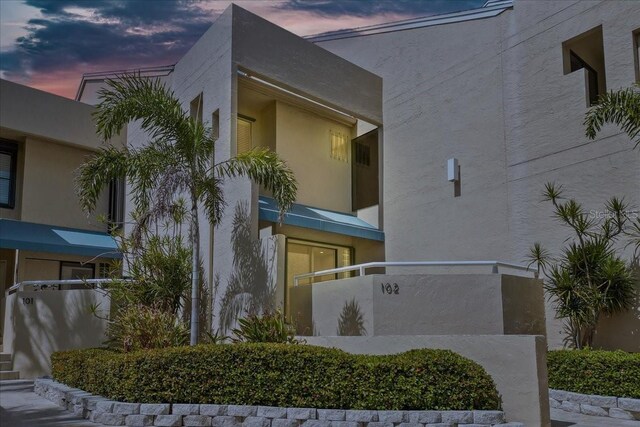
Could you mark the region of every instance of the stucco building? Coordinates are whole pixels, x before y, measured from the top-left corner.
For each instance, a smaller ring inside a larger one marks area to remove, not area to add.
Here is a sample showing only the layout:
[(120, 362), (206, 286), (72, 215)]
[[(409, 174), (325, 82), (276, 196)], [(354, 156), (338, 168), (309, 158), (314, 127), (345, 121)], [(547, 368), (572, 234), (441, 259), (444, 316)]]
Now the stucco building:
[[(296, 274), (376, 261), (499, 260), (523, 265), (531, 245), (538, 241), (557, 252), (570, 234), (553, 219), (550, 205), (540, 202), (545, 182), (558, 182), (590, 211), (602, 213), (606, 199), (616, 194), (634, 205), (640, 205), (640, 161), (627, 137), (616, 128), (607, 126), (593, 142), (584, 137), (584, 112), (603, 91), (628, 86), (640, 78), (638, 52), (640, 4), (618, 1), (544, 2), (516, 1), (489, 1), (479, 9), (312, 36), (304, 40), (236, 6), (226, 11), (174, 67), (142, 71), (163, 78), (188, 107), (219, 128), (216, 162), (253, 147), (270, 147), (291, 165), (301, 185), (296, 206), (280, 226), (276, 220), (276, 208), (267, 194), (245, 179), (226, 183), (229, 206), (224, 223), (214, 231), (205, 223), (203, 248), (209, 282), (217, 284), (220, 298), (230, 300), (264, 285), (306, 333), (312, 333), (308, 279), (291, 294)], [(596, 345), (634, 350), (639, 346), (640, 314), (636, 310), (602, 321)], [(253, 261), (263, 265), (257, 277), (241, 278), (235, 267), (230, 242), (239, 219), (248, 223), (246, 239), (261, 240), (261, 252)], [(92, 103), (106, 73), (85, 76), (77, 100)], [(562, 326), (547, 303), (547, 335), (550, 347), (562, 346)], [(214, 304), (216, 326), (228, 327), (232, 323), (222, 301)], [(127, 136), (130, 145), (145, 140), (132, 125)], [(455, 158), (459, 180), (448, 180), (448, 162)], [(350, 272), (318, 277), (315, 281), (349, 277)]]

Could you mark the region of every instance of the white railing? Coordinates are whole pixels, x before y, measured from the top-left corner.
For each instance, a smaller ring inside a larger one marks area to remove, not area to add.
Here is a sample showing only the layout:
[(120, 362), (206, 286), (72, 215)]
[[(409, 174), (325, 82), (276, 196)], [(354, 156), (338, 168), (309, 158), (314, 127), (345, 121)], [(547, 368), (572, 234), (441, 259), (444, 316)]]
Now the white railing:
[(104, 278), (102, 279), (79, 279), (57, 280), (35, 280), (19, 282), (6, 290), (7, 295), (11, 294), (15, 292), (24, 290), (25, 286), (39, 286), (41, 290), (60, 290), (59, 285), (95, 285), (99, 285), (105, 283), (109, 283), (113, 281), (113, 279)]
[(537, 270), (533, 268), (516, 264), (497, 261), (408, 261), (406, 262), (372, 262), (349, 266), (330, 269), (302, 274), (294, 276), (294, 286), (298, 286), (300, 280), (312, 278), (327, 275), (354, 271), (358, 271), (360, 277), (366, 275), (366, 269), (370, 268), (391, 267), (454, 267), (461, 266), (465, 267), (472, 266), (492, 266), (492, 272), (497, 274), (500, 267), (533, 273), (534, 277), (537, 277)]

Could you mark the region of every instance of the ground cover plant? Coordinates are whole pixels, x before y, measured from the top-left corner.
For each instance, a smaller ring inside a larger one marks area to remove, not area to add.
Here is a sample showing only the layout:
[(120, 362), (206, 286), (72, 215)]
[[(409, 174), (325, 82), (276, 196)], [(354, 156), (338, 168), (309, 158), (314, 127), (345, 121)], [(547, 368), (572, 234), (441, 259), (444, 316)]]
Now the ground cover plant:
[(549, 351), (547, 359), (549, 384), (550, 388), (586, 394), (634, 398), (640, 399), (640, 353), (628, 353), (620, 351), (587, 350), (567, 350)]
[(75, 350), (52, 354), (52, 373), (55, 380), (115, 400), (145, 403), (205, 403), (351, 409), (444, 410), (495, 410), (501, 408), (501, 399), (491, 378), (480, 365), (448, 350), (415, 350), (391, 356), (352, 355), (340, 350), (306, 345), (238, 343), (168, 348), (124, 353), (101, 349)]

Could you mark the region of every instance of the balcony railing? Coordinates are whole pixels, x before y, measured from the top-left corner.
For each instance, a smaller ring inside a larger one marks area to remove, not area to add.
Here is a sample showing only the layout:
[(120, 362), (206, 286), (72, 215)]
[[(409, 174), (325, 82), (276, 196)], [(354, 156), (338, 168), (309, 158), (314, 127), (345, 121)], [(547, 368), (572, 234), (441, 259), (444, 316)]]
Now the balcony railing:
[(497, 274), (500, 267), (504, 268), (531, 273), (537, 278), (538, 274), (536, 269), (530, 267), (509, 263), (497, 261), (409, 261), (407, 262), (372, 262), (349, 266), (307, 273), (294, 276), (294, 286), (298, 286), (300, 280), (333, 274), (355, 271), (361, 276), (366, 275), (366, 270), (370, 268), (401, 267), (461, 267), (488, 266), (492, 267), (492, 273)]

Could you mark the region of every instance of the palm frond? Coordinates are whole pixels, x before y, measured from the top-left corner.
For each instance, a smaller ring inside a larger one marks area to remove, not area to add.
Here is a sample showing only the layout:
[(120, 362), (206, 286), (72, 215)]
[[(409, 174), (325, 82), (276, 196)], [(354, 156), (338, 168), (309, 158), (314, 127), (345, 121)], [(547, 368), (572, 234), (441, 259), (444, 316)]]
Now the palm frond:
[(585, 133), (588, 138), (593, 140), (604, 124), (609, 123), (619, 126), (630, 138), (634, 142), (636, 147), (640, 144), (640, 88), (637, 84), (629, 88), (609, 92), (601, 95), (598, 100), (598, 104), (590, 108), (586, 114), (584, 124), (586, 127)]
[(123, 74), (114, 79), (106, 79), (106, 86), (97, 93), (101, 100), (94, 115), (96, 121), (98, 134), (106, 140), (111, 139), (113, 135), (118, 134), (129, 122), (140, 120), (142, 129), (148, 132), (155, 139), (180, 140), (185, 139), (193, 139), (188, 137), (192, 133), (188, 117), (174, 93), (168, 89), (160, 79), (143, 78), (134, 74)]
[(103, 189), (114, 179), (126, 177), (128, 168), (128, 150), (125, 148), (121, 149), (111, 146), (106, 146), (98, 150), (98, 152), (92, 155), (76, 170), (75, 179), (75, 186), (77, 195), (82, 209), (88, 213), (92, 212), (95, 208)]
[(286, 211), (290, 208), (295, 200), (297, 189), (297, 182), (292, 171), (285, 162), (274, 152), (267, 149), (253, 149), (255, 150), (240, 154), (233, 158), (215, 165), (215, 172), (218, 177), (229, 177), (246, 176), (255, 182), (265, 187), (267, 190), (272, 192), (273, 196), (280, 208), (280, 215), (283, 216)]

